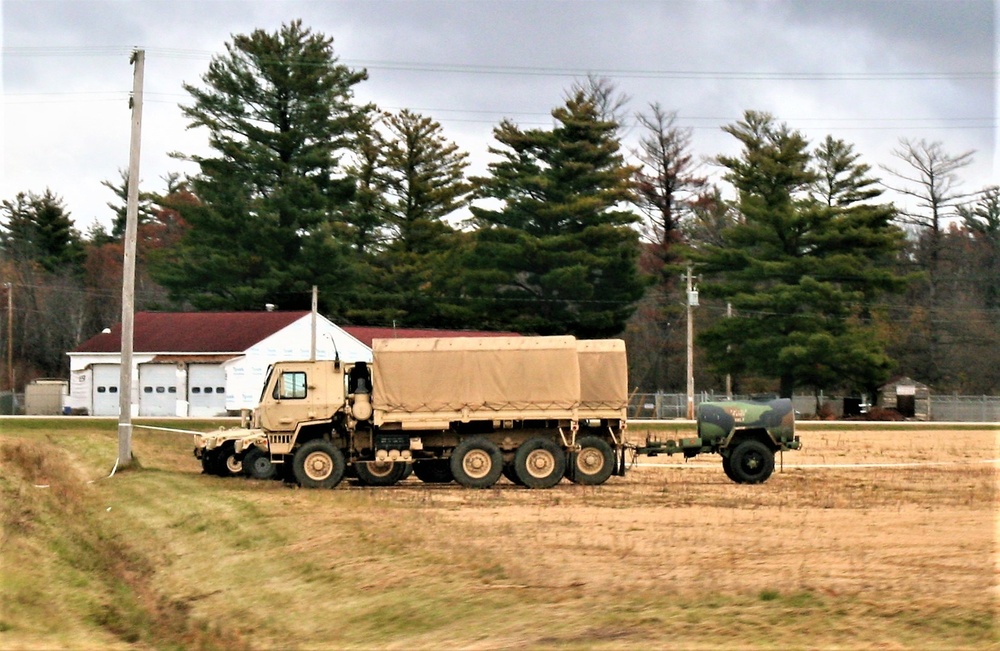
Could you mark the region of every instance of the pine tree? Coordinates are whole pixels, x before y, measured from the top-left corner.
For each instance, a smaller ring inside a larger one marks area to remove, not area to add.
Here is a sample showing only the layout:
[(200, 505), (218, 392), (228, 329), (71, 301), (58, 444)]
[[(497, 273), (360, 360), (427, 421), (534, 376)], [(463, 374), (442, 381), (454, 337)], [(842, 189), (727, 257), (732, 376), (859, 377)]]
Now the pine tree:
[(472, 206), (473, 223), (477, 228), (475, 246), (468, 263), (472, 274), (467, 289), (490, 327), (542, 334), (572, 333), (582, 337), (599, 337), (619, 334), (645, 286), (637, 270), (638, 236), (632, 226), (637, 216), (623, 207), (634, 198), (631, 179), (636, 169), (624, 164), (615, 122), (602, 120), (596, 106), (580, 89), (552, 113), (557, 125), (551, 130), (523, 130), (505, 119), (493, 132), (499, 146), (489, 150), (501, 158), (489, 165), (490, 176), (477, 179), (477, 198), (499, 201), (500, 207)]
[(813, 156), (802, 135), (776, 123), (770, 115), (751, 111), (738, 123), (724, 129), (743, 143), (743, 155), (718, 159), (729, 170), (726, 177), (738, 191), (739, 220), (723, 232), (723, 245), (705, 245), (695, 256), (707, 278), (701, 287), (705, 294), (731, 301), (736, 316), (721, 320), (700, 335), (699, 342), (706, 347), (709, 361), (721, 372), (778, 378), (781, 396), (789, 397), (796, 387), (869, 389), (886, 377), (891, 363), (867, 322), (868, 308), (879, 293), (899, 289), (903, 282), (886, 269), (902, 241), (902, 233), (891, 224), (895, 214), (890, 205), (870, 203), (880, 195), (875, 183), (848, 144), (828, 138)]
[(4, 200), (0, 209), (4, 223), (0, 225), (0, 245), (6, 257), (17, 262), (35, 262), (48, 272), (66, 272), (75, 273), (79, 268), (83, 254), (81, 238), (62, 199), (53, 193), (49, 188), (40, 195), (30, 192), (17, 194), (14, 200)]
[(207, 128), (214, 157), (188, 156), (201, 167), (189, 187), (200, 203), (173, 204), (189, 227), (180, 245), (158, 256), (154, 275), (176, 298), (206, 309), (260, 309), (267, 301), (288, 310), (309, 307), (311, 284), (332, 289), (320, 294), (326, 311), (342, 312), (352, 297), (339, 288), (349, 286), (354, 262), (347, 243), (338, 240), (354, 189), (354, 180), (345, 176), (339, 160), (361, 126), (365, 109), (352, 103), (354, 85), (366, 78), (366, 73), (353, 71), (337, 62), (330, 38), (312, 32), (296, 20), (272, 34), (262, 30), (235, 36), (223, 55), (213, 58), (203, 79), (206, 88), (184, 85), (195, 101), (182, 109), (193, 127)]
[(381, 257), (389, 287), (395, 288), (398, 296), (397, 306), (401, 322), (412, 325), (439, 326), (450, 325), (443, 308), (452, 298), (449, 294), (452, 277), (460, 271), (448, 260), (460, 237), (445, 219), (464, 205), (463, 199), (470, 188), (464, 176), (468, 156), (444, 137), (439, 123), (404, 109), (386, 118), (385, 158), (387, 211), (390, 240)]

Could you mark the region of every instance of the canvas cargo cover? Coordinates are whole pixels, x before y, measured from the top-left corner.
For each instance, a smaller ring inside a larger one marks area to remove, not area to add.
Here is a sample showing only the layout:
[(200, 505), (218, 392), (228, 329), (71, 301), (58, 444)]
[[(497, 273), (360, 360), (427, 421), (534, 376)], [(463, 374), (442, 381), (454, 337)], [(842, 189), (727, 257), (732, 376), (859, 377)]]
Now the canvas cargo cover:
[(624, 340), (590, 340), (577, 342), (579, 357), (581, 384), (581, 410), (617, 411), (626, 409), (628, 404), (628, 391), (627, 360)]
[(374, 339), (373, 344), (373, 407), (387, 415), (411, 413), (463, 414), (468, 418), (505, 417), (503, 412), (570, 412), (579, 406), (580, 379), (576, 339), (570, 336), (552, 337), (486, 337), (411, 339)]

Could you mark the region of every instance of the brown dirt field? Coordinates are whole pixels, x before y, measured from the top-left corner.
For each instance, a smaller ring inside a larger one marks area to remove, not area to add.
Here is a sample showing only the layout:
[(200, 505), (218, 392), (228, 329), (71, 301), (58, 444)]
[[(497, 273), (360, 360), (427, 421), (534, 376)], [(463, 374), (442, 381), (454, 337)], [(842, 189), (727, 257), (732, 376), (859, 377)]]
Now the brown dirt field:
[[(467, 533), (461, 537), (481, 554), (514, 558), (530, 549), (532, 561), (511, 583), (532, 588), (604, 589), (608, 576), (628, 577), (622, 585), (652, 587), (682, 593), (707, 590), (753, 594), (763, 590), (812, 590), (828, 594), (863, 594), (876, 599), (944, 605), (999, 597), (998, 534), (998, 464), (984, 462), (997, 459), (998, 431), (921, 431), (917, 433), (828, 431), (803, 433), (804, 450), (785, 453), (785, 467), (762, 486), (740, 486), (724, 477), (718, 456), (707, 456), (685, 463), (681, 457), (640, 457), (624, 478), (613, 478), (602, 487), (579, 487), (564, 482), (549, 491), (529, 491), (502, 482), (486, 493), (425, 485), (412, 479), (392, 489), (396, 499), (434, 504), (437, 523), (443, 530)], [(904, 464), (897, 467), (849, 467), (854, 464)], [(595, 556), (606, 564), (602, 573), (594, 573)], [(496, 534), (476, 536), (475, 530)]]
[[(926, 426), (800, 424), (803, 450), (784, 454), (784, 467), (761, 486), (742, 486), (726, 479), (718, 456), (640, 458), (627, 474), (594, 488), (563, 482), (549, 490), (527, 490), (503, 481), (487, 491), (423, 483), (413, 477), (392, 488), (366, 488), (346, 481), (333, 491), (300, 489), (274, 482), (202, 475), (187, 434), (139, 429), (133, 442), (142, 469), (107, 480), (94, 463), (114, 451), (114, 428), (95, 434), (81, 421), (81, 431), (24, 428), (31, 444), (9, 448), (38, 454), (17, 463), (26, 481), (8, 481), (7, 522), (37, 522), (37, 527), (7, 527), (5, 554), (17, 549), (32, 572), (1, 565), (0, 605), (0, 648), (497, 649), (719, 649), (1000, 649), (1000, 427), (934, 429)], [(643, 424), (631, 424), (631, 441), (644, 438)], [(127, 607), (129, 594), (145, 601), (142, 607)]]
[[(803, 595), (841, 604), (843, 622), (878, 622), (893, 616), (920, 618), (938, 613), (990, 613), (992, 643), (1000, 644), (996, 631), (1000, 585), (998, 513), (1000, 505), (999, 429), (861, 431), (825, 429), (801, 432), (804, 450), (784, 454), (784, 468), (761, 486), (732, 484), (723, 474), (719, 458), (712, 455), (685, 462), (681, 457), (642, 458), (626, 475), (599, 487), (582, 487), (563, 482), (553, 489), (536, 491), (519, 488), (504, 481), (485, 492), (423, 483), (413, 478), (387, 490), (341, 486), (368, 500), (350, 515), (375, 536), (388, 531), (379, 522), (388, 509), (405, 510), (410, 533), (394, 534), (434, 548), (435, 558), (466, 558), (481, 566), (482, 590), (521, 591), (530, 602), (571, 600), (604, 607), (645, 594), (703, 601), (709, 594), (744, 601)], [(292, 499), (278, 492), (283, 507), (309, 520), (317, 535), (299, 541), (303, 548), (321, 548), (332, 542), (317, 532), (333, 532), (345, 517), (340, 510), (316, 511), (321, 501)], [(900, 647), (898, 636), (868, 630), (858, 636), (848, 631), (817, 633), (816, 646), (839, 646), (846, 638), (858, 644)], [(589, 646), (628, 646), (630, 632), (601, 630), (577, 641)], [(482, 646), (548, 642), (532, 637), (494, 640)], [(903, 648), (941, 648), (931, 639), (903, 641)], [(657, 628), (657, 606), (650, 606), (650, 628)], [(458, 646), (469, 646), (469, 639), (456, 639)]]

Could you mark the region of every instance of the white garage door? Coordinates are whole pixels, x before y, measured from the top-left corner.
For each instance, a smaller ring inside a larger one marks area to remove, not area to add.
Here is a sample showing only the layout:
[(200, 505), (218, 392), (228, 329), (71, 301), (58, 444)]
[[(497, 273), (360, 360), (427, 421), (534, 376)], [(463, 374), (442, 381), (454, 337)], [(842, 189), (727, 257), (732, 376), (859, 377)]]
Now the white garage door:
[(92, 399), (93, 411), (92, 416), (115, 416), (119, 415), (120, 399), (119, 393), (120, 375), (120, 366), (116, 364), (93, 364), (93, 392)]
[(175, 416), (177, 407), (177, 365), (172, 364), (143, 364), (139, 366), (139, 416)]
[(194, 417), (226, 416), (226, 376), (225, 371), (220, 365), (212, 364), (190, 364), (188, 368), (188, 391), (189, 415)]

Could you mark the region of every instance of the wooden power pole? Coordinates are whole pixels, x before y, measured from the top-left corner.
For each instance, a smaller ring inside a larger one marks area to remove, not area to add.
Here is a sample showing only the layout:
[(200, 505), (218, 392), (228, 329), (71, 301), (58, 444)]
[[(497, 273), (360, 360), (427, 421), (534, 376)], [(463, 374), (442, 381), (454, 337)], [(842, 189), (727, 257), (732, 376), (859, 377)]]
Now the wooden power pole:
[(138, 210), (138, 197), (144, 58), (144, 51), (138, 49), (133, 52), (130, 63), (134, 64), (133, 91), (131, 101), (132, 117), (129, 165), (123, 269), (121, 359), (119, 391), (118, 457), (118, 467), (124, 468), (132, 463), (132, 391), (134, 296)]
[(692, 268), (689, 263), (685, 276), (686, 280), (686, 296), (687, 308), (686, 312), (687, 330), (687, 364), (686, 368), (687, 384), (687, 403), (686, 418), (694, 420), (695, 416), (694, 391), (693, 333), (693, 308), (698, 305), (698, 292), (693, 286)]

